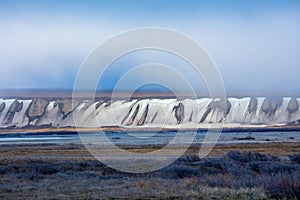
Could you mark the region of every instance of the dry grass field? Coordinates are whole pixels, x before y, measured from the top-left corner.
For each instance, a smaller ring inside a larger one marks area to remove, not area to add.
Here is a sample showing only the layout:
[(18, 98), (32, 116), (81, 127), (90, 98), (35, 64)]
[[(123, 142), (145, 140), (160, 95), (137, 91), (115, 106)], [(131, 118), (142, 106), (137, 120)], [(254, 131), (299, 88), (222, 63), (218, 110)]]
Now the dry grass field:
[[(135, 174), (124, 173), (110, 168), (94, 159), (82, 145), (69, 144), (63, 145), (48, 144), (42, 145), (0, 145), (0, 199), (7, 199), (101, 199), (105, 198), (116, 199), (124, 198), (137, 199), (265, 199), (299, 199), (300, 183), (300, 166), (299, 162), (300, 156), (300, 143), (267, 143), (261, 144), (216, 145), (208, 158), (200, 159), (195, 155), (198, 147), (194, 146), (189, 149), (187, 153), (174, 163), (167, 167), (151, 173)], [(145, 149), (131, 148), (130, 151), (145, 151)]]

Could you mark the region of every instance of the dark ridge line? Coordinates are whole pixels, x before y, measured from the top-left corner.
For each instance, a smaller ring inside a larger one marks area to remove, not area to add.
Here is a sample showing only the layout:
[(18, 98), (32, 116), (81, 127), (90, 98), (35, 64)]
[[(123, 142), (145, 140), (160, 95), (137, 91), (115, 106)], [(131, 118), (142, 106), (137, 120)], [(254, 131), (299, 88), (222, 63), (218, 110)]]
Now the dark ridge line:
[(148, 114), (149, 104), (147, 104), (147, 105), (143, 113), (143, 114), (139, 120), (137, 124), (139, 126), (145, 125), (144, 124), (145, 122)]
[(290, 100), (287, 108), (290, 114), (294, 113), (294, 112), (298, 111), (299, 107), (298, 103), (296, 99), (297, 98), (292, 97)]
[(128, 112), (123, 119), (121, 123), (121, 124), (125, 124), (124, 123), (129, 116), (132, 111), (133, 108), (135, 104), (135, 102), (130, 108)]
[(45, 104), (45, 106), (43, 103), (43, 111), (41, 115), (30, 116), (30, 110), (34, 109), (34, 105), (35, 106), (39, 107), (39, 103), (38, 105), (40, 99), (34, 98), (30, 103), (25, 112), (25, 117), (26, 115), (29, 119), (28, 124), (29, 126), (30, 122), (34, 121), (35, 119), (39, 119), (42, 115), (43, 117), (49, 104), (49, 103), (50, 102), (45, 99), (42, 100), (47, 102)]
[(263, 103), (261, 107), (261, 111), (265, 113), (266, 115), (270, 116), (274, 116), (274, 113), (275, 115), (277, 109), (281, 106), (283, 102), (283, 98), (268, 98), (267, 96), (263, 102)]
[(10, 106), (8, 110), (3, 119), (3, 123), (6, 124), (10, 124), (12, 122), (16, 112), (20, 112), (22, 110), (23, 106), (23, 102), (19, 103), (18, 100), (15, 100)]
[(151, 123), (153, 123), (157, 116), (158, 113), (157, 110), (153, 117), (151, 121)]
[(138, 104), (135, 109), (134, 113), (133, 114), (130, 118), (129, 121), (125, 124), (128, 125), (132, 125), (133, 124), (139, 110), (140, 105)]
[(2, 102), (0, 106), (0, 116), (1, 114), (5, 108), (6, 107), (5, 102)]
[(253, 96), (250, 100), (248, 107), (248, 112), (249, 114), (254, 113), (256, 113), (258, 104), (258, 102), (257, 98), (253, 98)]
[(193, 110), (192, 111), (189, 117), (188, 122), (192, 122)]
[(175, 111), (175, 117), (177, 121), (177, 124), (180, 124), (184, 119), (184, 105), (180, 102), (178, 105), (173, 107), (172, 112)]

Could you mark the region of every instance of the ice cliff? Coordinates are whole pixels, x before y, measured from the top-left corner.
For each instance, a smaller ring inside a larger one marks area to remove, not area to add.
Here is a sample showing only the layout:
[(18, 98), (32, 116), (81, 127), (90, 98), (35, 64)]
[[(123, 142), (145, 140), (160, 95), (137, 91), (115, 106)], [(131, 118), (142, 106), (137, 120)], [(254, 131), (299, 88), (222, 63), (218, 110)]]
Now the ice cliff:
[[(147, 126), (160, 127), (164, 125), (176, 125), (181, 124), (187, 127), (196, 127), (200, 125), (204, 126), (210, 124), (224, 122), (224, 124), (239, 124), (240, 126), (253, 125), (267, 125), (297, 123), (300, 118), (300, 111), (299, 106), (300, 102), (300, 98), (291, 97), (277, 98), (260, 97), (254, 98), (243, 98), (213, 99), (210, 98), (190, 99), (179, 100), (175, 99), (135, 99), (128, 101), (123, 100), (109, 101), (100, 100), (96, 101), (61, 99), (50, 100), (46, 98), (24, 99), (0, 99), (0, 128), (14, 127), (41, 126), (65, 127), (69, 126), (92, 127), (111, 126), (140, 127)], [(75, 117), (77, 124), (73, 123)], [(226, 101), (226, 107), (223, 102)]]

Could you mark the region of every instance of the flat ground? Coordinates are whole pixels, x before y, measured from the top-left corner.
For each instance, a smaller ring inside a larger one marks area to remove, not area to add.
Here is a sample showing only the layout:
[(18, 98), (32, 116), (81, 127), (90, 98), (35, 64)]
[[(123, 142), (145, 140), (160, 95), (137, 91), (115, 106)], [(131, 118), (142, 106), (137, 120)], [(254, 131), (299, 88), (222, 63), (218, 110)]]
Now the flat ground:
[[(19, 145), (13, 144), (15, 145), (0, 145), (0, 159), (17, 157), (24, 158), (28, 158), (37, 157), (45, 159), (59, 159), (80, 160), (84, 159), (95, 160), (92, 156), (83, 145), (77, 144), (68, 144), (60, 145), (52, 144), (28, 145)], [(284, 143), (275, 142), (273, 143), (265, 143), (243, 144), (217, 144), (211, 151), (208, 156), (222, 156), (229, 152), (234, 150), (243, 152), (248, 151), (255, 152), (277, 156), (286, 156), (291, 154), (300, 153), (300, 143), (296, 142)], [(123, 148), (130, 151), (139, 152), (153, 151), (159, 148), (154, 146), (152, 147), (150, 146), (146, 148), (128, 147)], [(197, 154), (200, 146), (194, 145), (188, 150), (187, 154)]]
[[(300, 188), (300, 166), (299, 161), (300, 153), (294, 160), (287, 156), (294, 155), (300, 152), (300, 143), (288, 143), (240, 144), (224, 144), (215, 146), (208, 158), (200, 159), (196, 155), (199, 149), (198, 145), (191, 147), (185, 155), (170, 166), (154, 172), (141, 174), (130, 174), (114, 170), (95, 160), (81, 144), (68, 144), (62, 145), (52, 144), (18, 145), (0, 145), (0, 199), (121, 199), (125, 198), (136, 199), (264, 199), (298, 199)], [(142, 152), (156, 149), (157, 147), (140, 148), (126, 147), (131, 151)]]

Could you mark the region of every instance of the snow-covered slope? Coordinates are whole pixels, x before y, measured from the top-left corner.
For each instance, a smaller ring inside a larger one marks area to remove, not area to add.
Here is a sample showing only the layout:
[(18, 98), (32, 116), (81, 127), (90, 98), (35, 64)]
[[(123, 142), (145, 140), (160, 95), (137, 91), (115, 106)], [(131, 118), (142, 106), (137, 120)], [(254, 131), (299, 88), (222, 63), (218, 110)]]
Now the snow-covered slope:
[[(268, 98), (264, 97), (254, 98), (246, 97), (248, 98), (238, 98), (218, 99), (202, 98), (194, 100), (188, 99), (178, 101), (177, 99), (136, 99), (129, 101), (121, 100), (104, 102), (102, 100), (94, 102), (81, 100), (59, 99), (52, 101), (45, 99), (34, 99), (30, 100), (12, 99), (0, 99), (0, 128), (15, 127), (25, 127), (29, 125), (37, 126), (47, 125), (55, 127), (77, 126), (84, 127), (118, 126), (133, 127), (156, 127), (181, 125), (188, 128), (209, 126), (210, 124), (223, 122), (225, 126), (235, 124), (235, 126), (263, 125), (286, 124), (298, 121), (300, 118), (300, 111), (299, 106), (300, 102), (300, 98), (289, 97), (281, 98)], [(74, 118), (77, 120), (75, 125)]]

